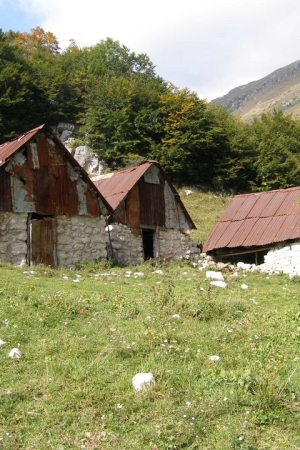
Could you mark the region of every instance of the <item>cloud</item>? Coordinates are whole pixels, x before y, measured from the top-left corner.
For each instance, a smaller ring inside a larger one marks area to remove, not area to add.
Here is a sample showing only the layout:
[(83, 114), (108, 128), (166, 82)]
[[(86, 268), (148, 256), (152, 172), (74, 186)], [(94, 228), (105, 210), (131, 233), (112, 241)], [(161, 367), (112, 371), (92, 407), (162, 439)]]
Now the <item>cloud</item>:
[(47, 31), (52, 31), (59, 41), (62, 48), (67, 46), (71, 38), (81, 46), (93, 45), (110, 36), (136, 53), (146, 53), (155, 65), (157, 74), (180, 87), (186, 87), (198, 93), (200, 97), (210, 99), (226, 94), (230, 89), (262, 77), (277, 69), (298, 59), (297, 41), (299, 41), (300, 29), (297, 22), (300, 15), (300, 2), (293, 0), (233, 0), (188, 0), (177, 2), (170, 0), (153, 0), (147, 3), (140, 0), (105, 0), (77, 2), (68, 0), (19, 0), (19, 4), (23, 11), (36, 17), (37, 26), (41, 26)]

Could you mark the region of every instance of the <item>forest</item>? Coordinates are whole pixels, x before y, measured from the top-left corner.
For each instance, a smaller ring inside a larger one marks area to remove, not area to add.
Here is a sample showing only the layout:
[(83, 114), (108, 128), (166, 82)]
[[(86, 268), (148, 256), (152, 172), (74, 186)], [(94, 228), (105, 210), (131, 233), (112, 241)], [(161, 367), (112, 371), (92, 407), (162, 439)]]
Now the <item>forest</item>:
[(37, 26), (28, 33), (11, 31), (6, 32), (0, 31), (0, 144), (44, 123), (54, 126), (61, 121), (75, 124), (75, 144), (87, 145), (113, 170), (129, 167), (145, 159), (157, 160), (172, 180), (178, 183), (231, 191), (236, 193), (285, 188), (300, 185), (300, 122), (278, 110), (263, 114), (248, 124), (232, 115), (222, 107), (210, 104), (188, 88), (180, 89), (158, 75), (155, 70), (155, 66), (146, 54), (137, 54), (110, 37), (92, 46), (81, 48), (71, 39), (67, 48), (62, 51), (54, 34)]

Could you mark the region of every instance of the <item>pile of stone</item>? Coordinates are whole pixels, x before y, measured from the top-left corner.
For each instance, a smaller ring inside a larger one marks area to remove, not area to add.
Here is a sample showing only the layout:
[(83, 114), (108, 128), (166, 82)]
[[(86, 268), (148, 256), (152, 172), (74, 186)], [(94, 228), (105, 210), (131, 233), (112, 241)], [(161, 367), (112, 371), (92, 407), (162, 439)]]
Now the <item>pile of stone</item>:
[(292, 243), (283, 247), (276, 247), (268, 252), (264, 259), (264, 263), (257, 268), (262, 272), (270, 274), (276, 274), (283, 273), (289, 275), (291, 278), (295, 276), (300, 276), (300, 243)]
[(226, 268), (233, 272), (237, 270), (248, 271), (257, 271), (268, 274), (286, 274), (291, 278), (295, 276), (300, 276), (300, 242), (295, 242), (288, 245), (278, 245), (271, 249), (264, 258), (264, 263), (259, 265), (252, 264), (241, 262), (239, 262), (235, 265), (229, 263), (217, 262), (212, 256), (201, 253), (198, 263), (194, 263), (194, 267), (198, 267), (200, 271), (208, 268), (212, 268), (221, 270)]

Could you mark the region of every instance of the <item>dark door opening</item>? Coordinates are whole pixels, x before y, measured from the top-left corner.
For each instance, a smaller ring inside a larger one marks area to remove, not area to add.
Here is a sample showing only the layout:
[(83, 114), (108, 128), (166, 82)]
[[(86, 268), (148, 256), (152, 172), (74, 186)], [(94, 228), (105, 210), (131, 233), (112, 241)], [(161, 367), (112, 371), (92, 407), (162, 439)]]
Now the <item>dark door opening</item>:
[(143, 247), (144, 255), (144, 259), (145, 261), (149, 259), (154, 258), (154, 231), (150, 229), (143, 229), (142, 232)]

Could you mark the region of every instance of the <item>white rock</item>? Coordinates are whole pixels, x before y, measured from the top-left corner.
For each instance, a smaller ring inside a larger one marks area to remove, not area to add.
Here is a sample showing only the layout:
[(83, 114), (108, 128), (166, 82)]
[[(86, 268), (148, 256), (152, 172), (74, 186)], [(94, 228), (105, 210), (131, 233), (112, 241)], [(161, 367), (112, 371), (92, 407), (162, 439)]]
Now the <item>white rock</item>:
[(221, 272), (213, 271), (206, 271), (206, 278), (209, 279), (215, 280), (224, 281), (224, 278)]
[(179, 314), (175, 314), (171, 316), (173, 317), (171, 318), (176, 319), (180, 319), (181, 318)]
[(222, 288), (226, 288), (227, 286), (226, 282), (223, 281), (219, 281), (218, 280), (210, 282), (211, 285)]
[(240, 262), (238, 262), (237, 265), (237, 267), (242, 269), (245, 270), (250, 270), (251, 268), (251, 264)]
[(155, 386), (155, 380), (153, 375), (150, 371), (149, 373), (137, 373), (132, 379), (132, 383), (133, 387), (137, 392), (145, 389), (151, 386)]
[(248, 285), (246, 284), (242, 284), (241, 287), (241, 289), (246, 290), (248, 289)]
[(22, 355), (21, 354), (20, 350), (17, 348), (13, 348), (9, 353), (8, 357), (12, 359), (20, 359)]
[(0, 346), (3, 346), (6, 342), (1, 339), (0, 340)]
[(209, 358), (209, 360), (213, 362), (217, 362), (220, 361), (220, 357), (217, 355), (211, 355)]
[(192, 194), (194, 192), (191, 190), (185, 190), (186, 195), (188, 196)]
[(157, 274), (162, 275), (163, 273), (163, 271), (161, 270), (157, 270), (152, 272), (153, 274)]

